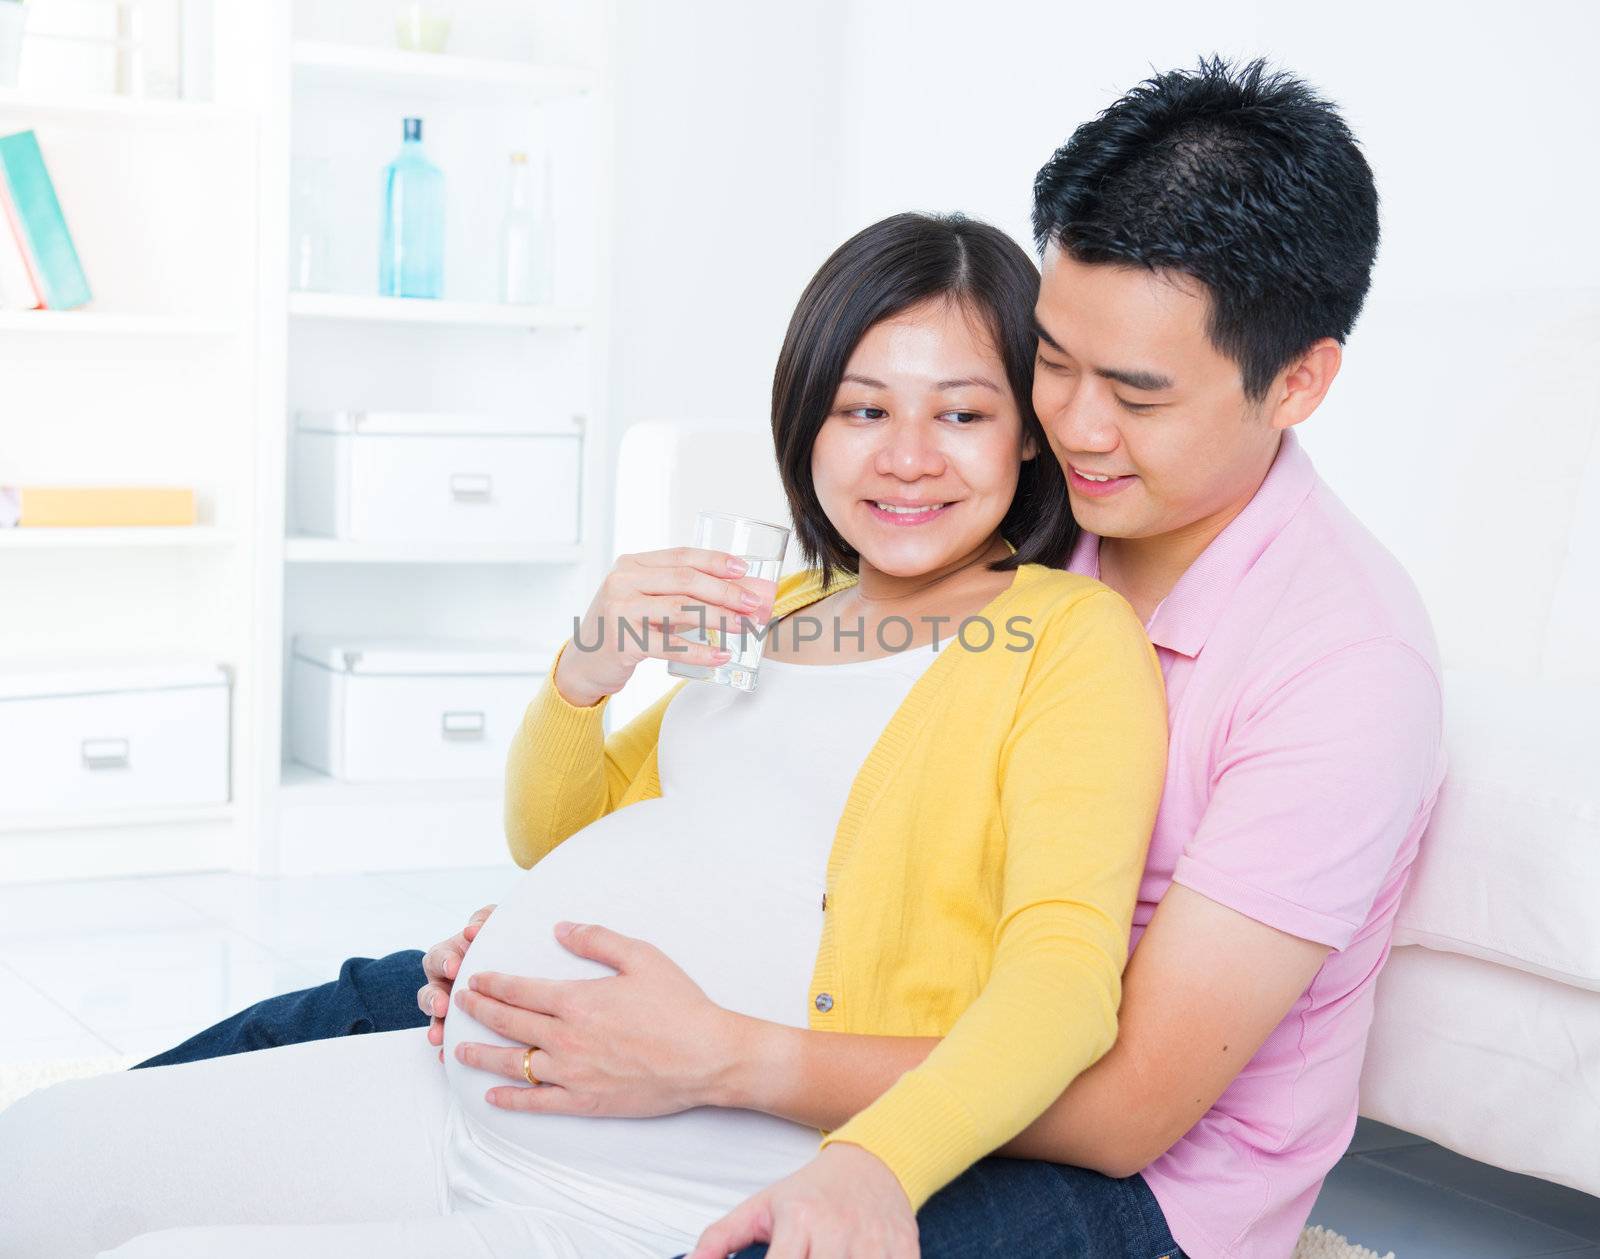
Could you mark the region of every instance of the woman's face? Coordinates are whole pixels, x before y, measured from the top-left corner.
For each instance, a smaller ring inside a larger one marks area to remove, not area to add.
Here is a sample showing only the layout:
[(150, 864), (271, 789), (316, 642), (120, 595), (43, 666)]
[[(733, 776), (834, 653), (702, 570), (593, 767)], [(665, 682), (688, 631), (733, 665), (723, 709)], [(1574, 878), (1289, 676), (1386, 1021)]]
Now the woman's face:
[[(1021, 462), (1038, 454), (1030, 438), (1025, 440), (1021, 417), (1000, 356), (982, 317), (955, 302), (938, 297), (870, 327), (852, 353), (832, 407), (813, 444), (811, 472), (821, 506), (836, 529), (861, 557), (861, 564), (893, 576), (914, 576), (946, 567), (988, 544), (1015, 497)], [(932, 512), (892, 513), (879, 507), (936, 505)]]

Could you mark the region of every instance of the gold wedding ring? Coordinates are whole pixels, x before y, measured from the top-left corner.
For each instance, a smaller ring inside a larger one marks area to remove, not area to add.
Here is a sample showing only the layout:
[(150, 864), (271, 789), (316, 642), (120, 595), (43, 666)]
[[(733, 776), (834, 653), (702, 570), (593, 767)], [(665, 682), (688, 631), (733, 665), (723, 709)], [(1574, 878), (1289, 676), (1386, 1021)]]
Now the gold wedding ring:
[(538, 1086), (541, 1082), (533, 1076), (531, 1068), (531, 1058), (537, 1047), (529, 1046), (524, 1053), (522, 1059), (522, 1073), (531, 1086)]

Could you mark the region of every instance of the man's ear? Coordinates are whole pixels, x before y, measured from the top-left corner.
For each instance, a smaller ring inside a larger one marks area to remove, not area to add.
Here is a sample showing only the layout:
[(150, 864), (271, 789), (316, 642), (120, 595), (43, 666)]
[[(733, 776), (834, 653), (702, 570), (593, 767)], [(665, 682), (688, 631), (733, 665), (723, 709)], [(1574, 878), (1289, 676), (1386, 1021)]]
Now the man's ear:
[(1326, 337), (1314, 343), (1288, 366), (1269, 401), (1269, 417), (1272, 428), (1288, 429), (1308, 418), (1321, 403), (1338, 372), (1342, 362), (1342, 348), (1334, 338)]

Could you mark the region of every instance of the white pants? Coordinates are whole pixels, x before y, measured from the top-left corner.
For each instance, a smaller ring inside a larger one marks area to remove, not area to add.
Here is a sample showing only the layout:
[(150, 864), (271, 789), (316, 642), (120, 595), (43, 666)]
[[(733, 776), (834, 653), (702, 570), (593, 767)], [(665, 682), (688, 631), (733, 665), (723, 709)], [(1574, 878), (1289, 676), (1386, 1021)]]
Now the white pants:
[(443, 1150), (450, 1095), (437, 1050), (418, 1029), (298, 1044), (173, 1066), (118, 1072), (43, 1088), (0, 1112), (0, 1259), (339, 1259), (369, 1255), (400, 1259), (666, 1259), (693, 1248), (694, 1237), (625, 1235), (555, 1210), (517, 1208), (450, 1209)]

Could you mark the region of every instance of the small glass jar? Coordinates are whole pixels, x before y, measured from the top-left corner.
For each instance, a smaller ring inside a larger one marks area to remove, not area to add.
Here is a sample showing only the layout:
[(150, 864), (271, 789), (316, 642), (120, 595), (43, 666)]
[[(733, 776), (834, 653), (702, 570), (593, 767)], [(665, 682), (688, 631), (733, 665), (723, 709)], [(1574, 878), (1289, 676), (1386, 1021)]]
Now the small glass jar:
[(451, 23), (451, 5), (444, 0), (410, 0), (399, 8), (396, 14), (396, 33), (398, 46), (405, 51), (443, 53), (447, 45)]

